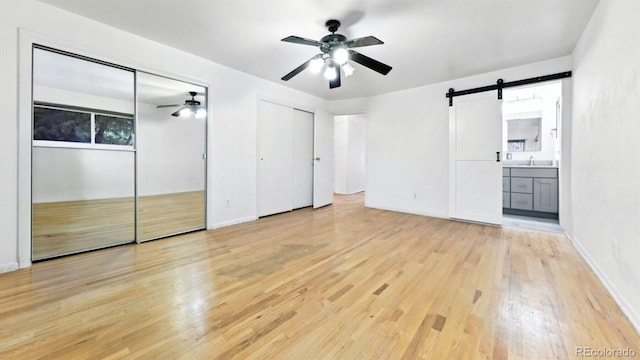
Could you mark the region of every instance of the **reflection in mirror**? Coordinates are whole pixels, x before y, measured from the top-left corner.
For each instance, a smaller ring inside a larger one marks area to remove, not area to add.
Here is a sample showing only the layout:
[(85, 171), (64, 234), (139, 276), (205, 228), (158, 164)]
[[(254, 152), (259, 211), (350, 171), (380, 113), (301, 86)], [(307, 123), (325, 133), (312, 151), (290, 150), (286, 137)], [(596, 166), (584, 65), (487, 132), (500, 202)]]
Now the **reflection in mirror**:
[(36, 260), (129, 242), (135, 239), (134, 165), (134, 75), (132, 71), (40, 48), (33, 49), (33, 140), (32, 163), (32, 258)]
[(537, 151), (541, 151), (541, 143), (540, 139), (541, 133), (541, 120), (540, 116), (535, 118), (517, 119), (507, 119), (507, 151), (510, 152)]
[[(138, 166), (137, 170), (138, 210), (138, 241), (144, 241), (205, 228), (206, 134), (206, 117), (204, 112), (206, 108), (206, 88), (184, 82), (139, 72), (137, 80), (138, 108), (138, 131), (140, 135), (137, 140)], [(197, 92), (193, 98), (189, 92)], [(190, 101), (200, 102), (200, 106)]]

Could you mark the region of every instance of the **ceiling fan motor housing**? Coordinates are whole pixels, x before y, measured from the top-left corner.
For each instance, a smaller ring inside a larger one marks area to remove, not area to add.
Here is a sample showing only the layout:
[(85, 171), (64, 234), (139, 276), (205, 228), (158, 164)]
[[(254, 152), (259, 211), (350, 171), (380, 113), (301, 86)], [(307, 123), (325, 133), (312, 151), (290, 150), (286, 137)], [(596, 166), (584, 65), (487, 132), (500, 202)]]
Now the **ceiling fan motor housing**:
[(333, 19), (329, 19), (325, 24), (326, 27), (328, 28), (329, 32), (335, 33), (337, 31), (341, 24), (338, 20)]
[(192, 96), (192, 99), (190, 100), (185, 100), (185, 105), (198, 106), (201, 104), (199, 101), (195, 100), (195, 96), (197, 95), (197, 92), (192, 91), (188, 93)]

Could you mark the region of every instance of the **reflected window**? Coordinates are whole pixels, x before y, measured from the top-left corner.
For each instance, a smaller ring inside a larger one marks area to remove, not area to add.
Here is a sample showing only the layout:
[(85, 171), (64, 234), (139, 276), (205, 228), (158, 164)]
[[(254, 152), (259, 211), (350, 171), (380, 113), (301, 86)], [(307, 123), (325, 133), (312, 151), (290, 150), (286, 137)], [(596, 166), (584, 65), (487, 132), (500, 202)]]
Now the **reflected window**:
[(64, 105), (50, 104), (36, 104), (34, 108), (34, 125), (33, 140), (37, 141), (36, 145), (43, 146), (56, 146), (55, 144), (63, 145), (64, 142), (88, 144), (81, 146), (89, 148), (93, 146), (103, 148), (110, 145), (133, 147), (134, 143), (134, 116), (107, 114), (100, 110), (68, 107)]
[(523, 139), (519, 139), (517, 140), (508, 140), (508, 146), (507, 151), (510, 152), (520, 152), (525, 151), (525, 140)]
[(91, 143), (91, 114), (67, 110), (39, 107), (34, 107), (34, 140), (58, 141), (84, 143)]
[(95, 143), (98, 144), (125, 145), (133, 145), (133, 130), (134, 124), (132, 118), (127, 118), (95, 114)]

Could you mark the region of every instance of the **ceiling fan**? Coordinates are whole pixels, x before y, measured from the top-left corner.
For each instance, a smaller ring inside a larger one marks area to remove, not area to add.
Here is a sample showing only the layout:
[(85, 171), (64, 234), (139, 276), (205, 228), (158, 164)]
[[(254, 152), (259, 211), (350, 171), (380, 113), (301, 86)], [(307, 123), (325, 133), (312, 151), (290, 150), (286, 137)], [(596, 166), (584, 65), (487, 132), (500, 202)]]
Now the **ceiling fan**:
[(188, 116), (192, 114), (197, 118), (203, 118), (206, 114), (206, 109), (202, 106), (200, 101), (194, 99), (199, 93), (193, 91), (189, 92), (191, 99), (185, 100), (184, 104), (158, 105), (157, 104), (156, 108), (164, 108), (180, 106), (181, 107), (170, 115), (177, 117), (181, 116), (184, 117)]
[(383, 44), (382, 41), (373, 36), (362, 37), (349, 40), (343, 35), (335, 33), (340, 26), (340, 21), (331, 19), (325, 24), (331, 34), (324, 36), (318, 41), (295, 36), (288, 36), (280, 41), (305, 45), (318, 46), (321, 52), (293, 70), (280, 79), (287, 81), (308, 67), (318, 72), (326, 65), (324, 77), (328, 79), (330, 88), (336, 88), (341, 86), (341, 68), (347, 77), (351, 75), (355, 69), (347, 61), (351, 60), (384, 75), (388, 74), (392, 67), (383, 63), (361, 54), (350, 49), (360, 47)]

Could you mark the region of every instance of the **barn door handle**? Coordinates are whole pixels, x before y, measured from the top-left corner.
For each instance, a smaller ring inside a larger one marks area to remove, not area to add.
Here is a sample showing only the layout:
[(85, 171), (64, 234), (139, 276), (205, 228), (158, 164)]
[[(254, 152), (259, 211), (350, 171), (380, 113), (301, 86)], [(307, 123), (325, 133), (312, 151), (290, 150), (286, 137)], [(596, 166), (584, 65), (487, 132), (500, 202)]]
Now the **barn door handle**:
[(496, 154), (497, 158), (496, 159), (497, 162), (500, 162), (500, 151), (497, 151)]

